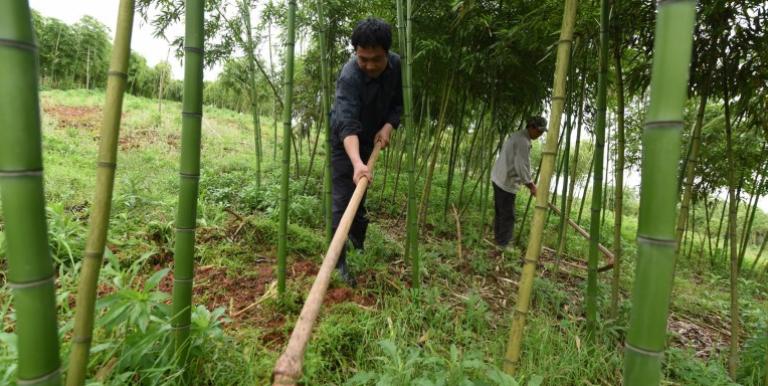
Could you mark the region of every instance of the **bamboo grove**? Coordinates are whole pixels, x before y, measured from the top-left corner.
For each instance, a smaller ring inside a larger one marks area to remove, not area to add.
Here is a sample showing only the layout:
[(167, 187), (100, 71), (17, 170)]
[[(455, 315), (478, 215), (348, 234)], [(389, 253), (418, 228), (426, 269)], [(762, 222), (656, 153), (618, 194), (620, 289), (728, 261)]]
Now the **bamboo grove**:
[[(0, 381), (40, 385), (135, 382), (165, 384), (267, 383), (275, 361), (300, 313), (309, 285), (332, 238), (331, 119), (336, 76), (352, 52), (349, 39), (356, 22), (373, 14), (392, 25), (392, 51), (401, 56), (402, 122), (381, 154), (366, 197), (374, 240), (350, 256), (361, 286), (347, 289), (323, 267), (327, 302), (314, 298), (315, 337), (303, 346), (289, 384), (369, 384), (379, 378), (410, 385), (421, 379), (463, 379), (496, 385), (530, 381), (640, 385), (696, 383), (696, 369), (719, 369), (725, 382), (768, 386), (768, 313), (764, 312), (768, 266), (768, 216), (763, 212), (768, 188), (768, 56), (768, 4), (755, 0), (729, 2), (680, 0), (637, 3), (622, 0), (533, 2), (301, 0), (258, 2), (242, 0), (183, 1), (118, 0), (114, 29), (89, 16), (72, 25), (31, 9), (25, 0), (0, 4), (0, 263), (7, 294), (0, 291), (0, 365)], [(95, 190), (88, 193), (79, 231), (59, 237), (56, 208), (63, 154), (46, 155), (64, 145), (44, 118), (61, 113), (45, 104), (79, 88), (99, 97), (99, 130), (90, 135), (97, 148), (89, 160)], [(539, 193), (517, 192), (513, 246), (502, 251), (494, 246), (494, 195), (490, 172), (505, 140), (537, 115), (548, 119), (546, 135), (532, 145), (530, 165)], [(153, 201), (174, 208), (158, 220), (120, 204), (136, 191), (136, 161), (128, 161), (138, 124), (128, 112), (137, 103), (149, 103), (159, 109), (152, 128), (141, 135), (171, 143), (175, 182), (169, 183), (172, 196)], [(183, 79), (173, 79), (170, 59), (151, 68), (131, 38), (142, 27), (172, 43), (168, 54), (183, 64)], [(693, 333), (706, 335), (705, 358), (684, 359)], [(220, 314), (206, 306), (235, 281), (247, 300), (230, 293)], [(694, 288), (702, 296), (720, 284), (713, 312), (688, 294)], [(546, 355), (546, 335), (562, 334), (567, 343)], [(224, 346), (249, 359), (216, 359)], [(421, 368), (390, 374), (407, 357)], [(130, 250), (136, 236), (148, 239), (154, 248)], [(122, 310), (119, 284), (132, 289)], [(179, 105), (179, 116), (164, 119), (163, 110)], [(484, 325), (485, 341), (467, 337)], [(213, 275), (223, 265), (240, 276)], [(233, 121), (237, 140), (222, 134)], [(571, 349), (582, 362), (566, 366)], [(160, 136), (164, 125), (174, 125), (174, 135)], [(63, 248), (55, 246), (65, 239), (83, 240)], [(137, 355), (137, 341), (153, 349)], [(438, 304), (451, 309), (448, 317), (435, 310)], [(119, 222), (139, 222), (128, 232)], [(224, 140), (224, 156), (212, 152)], [(402, 312), (385, 313), (396, 303)], [(140, 332), (143, 339), (120, 336)], [(218, 68), (215, 80), (205, 71)], [(338, 302), (359, 302), (343, 309)], [(134, 322), (144, 312), (147, 322)]]

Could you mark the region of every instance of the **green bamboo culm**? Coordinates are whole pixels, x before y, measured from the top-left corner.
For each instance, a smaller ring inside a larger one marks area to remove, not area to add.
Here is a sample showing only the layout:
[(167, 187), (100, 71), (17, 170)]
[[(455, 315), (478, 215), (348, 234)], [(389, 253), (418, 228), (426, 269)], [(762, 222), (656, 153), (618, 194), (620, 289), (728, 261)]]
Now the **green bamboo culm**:
[(61, 385), (61, 379), (53, 264), (49, 249), (43, 187), (43, 168), (41, 138), (41, 123), (38, 90), (38, 54), (28, 1), (0, 1), (0, 192), (4, 215), (6, 239), (7, 271), (6, 284), (12, 290), (18, 355), (17, 382), (23, 385)]
[(403, 90), (403, 121), (405, 125), (405, 146), (407, 155), (406, 168), (408, 177), (407, 198), (406, 233), (405, 259), (412, 263), (412, 288), (418, 288), (420, 281), (420, 264), (418, 242), (416, 194), (417, 196), (415, 178), (416, 160), (414, 148), (415, 143), (416, 129), (414, 125), (413, 116), (412, 71), (411, 6), (411, 0), (407, 0), (404, 7), (403, 0), (398, 0), (396, 4), (399, 35), (399, 42), (401, 49), (401, 61), (404, 65), (401, 71)]
[(585, 312), (586, 316), (587, 336), (593, 338), (595, 334), (597, 319), (597, 305), (598, 289), (597, 285), (598, 267), (598, 247), (600, 240), (601, 211), (603, 182), (603, 165), (605, 141), (608, 57), (608, 33), (609, 13), (608, 0), (601, 0), (601, 10), (599, 60), (599, 66), (597, 100), (597, 112), (595, 130), (594, 165), (590, 228), (590, 244), (588, 260), (588, 268)]
[(70, 386), (79, 386), (84, 384), (87, 376), (87, 366), (92, 337), (97, 285), (105, 247), (110, 215), (117, 155), (117, 149), (123, 100), (127, 78), (135, 2), (134, 0), (122, 0), (119, 5), (116, 31), (109, 69), (104, 114), (100, 136), (100, 146), (97, 160), (96, 183), (96, 191), (89, 220), (89, 231), (78, 286), (74, 331), (71, 341), (71, 348), (66, 383)]
[(291, 123), (293, 94), (294, 57), (295, 35), (296, 0), (288, 0), (288, 10), (286, 30), (286, 44), (284, 75), (283, 135), (282, 151), (281, 180), (278, 239), (278, 292), (282, 297), (285, 293), (286, 279), (287, 235), (289, 191), (290, 157), (292, 132)]
[(261, 126), (258, 98), (257, 75), (255, 51), (256, 47), (252, 34), (251, 17), (251, 0), (243, 0), (240, 5), (242, 18), (246, 31), (246, 48), (248, 61), (250, 88), (250, 96), (252, 117), (254, 128), (254, 140), (256, 167), (256, 189), (261, 190), (262, 159)]
[(622, 51), (619, 43), (621, 34), (619, 30), (614, 54), (616, 77), (617, 129), (617, 139), (614, 193), (614, 237), (613, 241), (614, 257), (613, 277), (612, 281), (610, 311), (611, 318), (616, 319), (618, 315), (622, 254), (623, 194), (624, 189), (623, 176), (625, 165), (625, 124), (624, 119), (625, 101), (622, 70)]
[(659, 385), (661, 378), (661, 367), (666, 338), (666, 326), (674, 272), (676, 242), (675, 232), (678, 195), (677, 186), (683, 112), (686, 96), (692, 44), (696, 2), (692, 0), (668, 0), (659, 2), (654, 48), (650, 100), (642, 141), (641, 192), (638, 225), (638, 256), (632, 295), (632, 307), (625, 353), (624, 386), (638, 386)]
[(194, 269), (193, 265), (195, 246), (196, 213), (199, 183), (202, 110), (204, 26), (204, 0), (187, 0), (185, 13), (184, 68), (184, 88), (182, 100), (182, 141), (180, 171), (180, 187), (176, 225), (176, 239), (174, 261), (173, 307), (172, 328), (174, 332), (176, 353), (180, 366), (185, 368), (188, 357), (191, 316), (191, 306)]
[(535, 272), (541, 250), (544, 227), (548, 210), (549, 195), (551, 179), (554, 171), (560, 125), (563, 113), (566, 91), (566, 81), (569, 65), (573, 34), (577, 11), (577, 0), (565, 0), (564, 11), (557, 50), (551, 107), (551, 113), (545, 145), (542, 150), (542, 163), (534, 214), (530, 232), (529, 242), (524, 259), (524, 265), (520, 281), (517, 299), (512, 319), (512, 324), (503, 365), (504, 372), (514, 375), (519, 363), (524, 328), (530, 305), (532, 289), (535, 276)]
[(333, 235), (332, 226), (331, 168), (331, 131), (329, 119), (331, 92), (330, 86), (328, 56), (329, 51), (327, 46), (328, 38), (328, 33), (327, 29), (328, 21), (325, 14), (325, 10), (323, 0), (317, 0), (318, 20), (318, 35), (320, 54), (321, 84), (322, 97), (321, 101), (322, 107), (321, 117), (323, 130), (325, 131), (325, 143), (326, 149), (325, 153), (324, 178), (324, 214), (326, 242), (330, 243)]

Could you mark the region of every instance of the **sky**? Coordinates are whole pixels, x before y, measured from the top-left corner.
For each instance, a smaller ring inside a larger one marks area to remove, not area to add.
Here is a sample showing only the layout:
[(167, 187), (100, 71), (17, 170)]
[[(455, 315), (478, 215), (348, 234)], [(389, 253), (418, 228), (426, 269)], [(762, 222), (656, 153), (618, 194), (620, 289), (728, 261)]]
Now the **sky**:
[[(110, 39), (114, 38), (114, 28), (116, 24), (119, 0), (29, 0), (30, 6), (44, 16), (57, 18), (68, 24), (73, 24), (86, 15), (94, 17), (110, 29)], [(134, 27), (132, 35), (132, 49), (147, 59), (148, 65), (153, 66), (162, 61), (166, 60), (172, 65), (174, 79), (183, 79), (183, 69), (181, 61), (174, 57), (174, 53), (171, 49), (169, 43), (163, 39), (153, 37), (153, 31), (152, 26), (148, 24), (137, 14), (134, 20)], [(206, 68), (204, 74), (205, 80), (215, 80), (222, 67), (218, 65), (210, 69)], [(169, 28), (168, 37), (183, 35), (184, 29), (182, 23)]]

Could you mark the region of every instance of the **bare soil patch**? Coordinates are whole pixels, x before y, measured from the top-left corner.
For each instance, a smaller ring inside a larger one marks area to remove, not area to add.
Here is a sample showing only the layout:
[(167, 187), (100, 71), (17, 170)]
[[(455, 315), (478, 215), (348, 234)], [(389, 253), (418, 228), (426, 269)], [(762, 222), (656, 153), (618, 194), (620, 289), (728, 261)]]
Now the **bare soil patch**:
[(87, 106), (73, 106), (51, 105), (43, 105), (43, 111), (47, 116), (55, 120), (57, 129), (72, 128), (94, 131), (98, 131), (103, 114), (101, 107)]

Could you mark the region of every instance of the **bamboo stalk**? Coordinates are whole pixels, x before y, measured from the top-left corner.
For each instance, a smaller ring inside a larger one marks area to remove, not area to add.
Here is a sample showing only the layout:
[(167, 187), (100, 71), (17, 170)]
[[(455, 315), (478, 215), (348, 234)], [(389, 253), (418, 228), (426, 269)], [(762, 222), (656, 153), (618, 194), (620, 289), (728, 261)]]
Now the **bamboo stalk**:
[(416, 180), (415, 176), (416, 162), (416, 152), (413, 147), (419, 148), (413, 141), (417, 131), (413, 121), (412, 66), (412, 59), (411, 18), (412, 13), (411, 0), (406, 1), (404, 8), (401, 0), (397, 0), (396, 4), (397, 8), (397, 16), (401, 50), (401, 61), (404, 65), (401, 70), (403, 89), (403, 120), (405, 124), (405, 146), (407, 154), (408, 194), (407, 202), (405, 259), (412, 261), (412, 286), (418, 289), (420, 282), (420, 264), (418, 244), (416, 193)]
[[(691, 139), (691, 145), (686, 165), (685, 179), (683, 185), (684, 192), (677, 221), (676, 238), (678, 246), (681, 244), (683, 233), (687, 220), (692, 193), (692, 187), (695, 174), (695, 170), (698, 163), (698, 156), (701, 140), (701, 131), (709, 93), (709, 81), (706, 80), (703, 88), (696, 121)], [(709, 78), (709, 73), (707, 73), (707, 79)]]
[[(567, 106), (565, 144), (562, 159), (563, 182), (561, 196), (561, 212), (567, 214), (571, 211), (567, 206), (568, 188), (569, 186), (571, 134), (574, 126), (574, 107), (576, 102), (573, 91), (569, 96)], [(555, 265), (555, 275), (559, 274), (561, 256), (565, 245), (565, 240), (567, 228), (567, 216), (561, 216), (560, 222), (558, 228), (558, 236), (557, 249), (555, 255), (556, 262)], [(575, 81), (576, 66), (572, 64), (568, 78), (570, 88), (573, 89)], [(579, 42), (579, 38), (577, 37), (571, 52), (571, 61), (575, 57), (575, 53), (578, 48)], [(546, 221), (549, 222), (549, 213)], [(554, 202), (550, 205), (555, 206)]]
[[(757, 205), (760, 197), (760, 193), (763, 189), (766, 180), (765, 176), (761, 176), (759, 183), (755, 182), (754, 187), (754, 191), (752, 195), (754, 197), (754, 201), (751, 207), (751, 215), (750, 212), (749, 207), (747, 207), (747, 213), (749, 214), (745, 220), (746, 222), (742, 229), (742, 242), (738, 254), (738, 262), (739, 270), (742, 270), (747, 247), (749, 243), (749, 237), (752, 231), (753, 226), (757, 209)], [(765, 170), (762, 166), (759, 170)], [(763, 153), (765, 152), (765, 146), (764, 144)]]
[(287, 0), (288, 6), (286, 33), (286, 45), (284, 75), (283, 138), (281, 172), (281, 186), (278, 237), (278, 267), (277, 271), (278, 281), (278, 292), (281, 298), (285, 295), (286, 279), (287, 236), (289, 193), (290, 156), (292, 139), (291, 121), (293, 98), (294, 56), (295, 38), (295, 24), (296, 0)]
[(16, 381), (21, 385), (59, 385), (61, 381), (55, 286), (55, 272), (49, 249), (45, 207), (40, 110), (38, 88), (38, 54), (35, 42), (31, 11), (27, 1), (0, 1), (0, 104), (0, 192), (5, 224), (7, 269), (6, 285), (11, 289), (15, 314), (15, 331), (17, 338), (17, 360)]
[(184, 89), (182, 105), (182, 141), (180, 167), (180, 186), (176, 224), (176, 241), (174, 255), (173, 314), (171, 322), (175, 338), (176, 355), (180, 366), (185, 369), (185, 383), (190, 382), (186, 368), (188, 358), (191, 321), (192, 293), (194, 272), (194, 262), (197, 203), (199, 188), (202, 110), (204, 26), (204, 5), (202, 0), (187, 0), (185, 14), (185, 38)]
[(625, 163), (625, 141), (624, 118), (625, 101), (622, 68), (621, 32), (619, 30), (614, 55), (616, 78), (617, 120), (617, 141), (614, 190), (615, 194), (614, 213), (614, 231), (613, 248), (615, 252), (613, 278), (612, 282), (610, 315), (615, 320), (618, 316), (618, 307), (620, 291), (622, 248), (623, 199), (623, 182)]
[[(601, 272), (613, 268), (615, 263), (615, 254), (602, 244), (598, 243), (598, 249), (608, 260), (605, 265), (599, 268), (597, 272)], [(591, 241), (591, 237), (589, 233), (583, 228), (578, 224), (571, 219), (567, 218), (567, 223), (579, 234), (584, 237), (587, 241)], [(557, 207), (550, 203), (548, 206), (557, 216), (562, 216), (561, 211)]]
[(325, 227), (326, 241), (330, 243), (333, 235), (332, 226), (331, 168), (331, 155), (332, 151), (331, 138), (331, 131), (329, 119), (331, 91), (330, 88), (328, 56), (329, 51), (327, 45), (328, 40), (327, 21), (325, 13), (324, 0), (318, 0), (317, 5), (318, 17), (319, 21), (318, 26), (318, 36), (320, 53), (321, 85), (322, 94), (321, 105), (322, 110), (321, 114), (322, 126), (325, 132), (325, 154), (324, 177), (324, 189)]
[(576, 16), (577, 0), (565, 0), (562, 23), (557, 51), (551, 108), (552, 112), (547, 135), (547, 141), (542, 152), (543, 159), (535, 210), (525, 261), (518, 290), (517, 303), (515, 307), (511, 329), (504, 362), (504, 371), (510, 374), (514, 374), (519, 362), (523, 333), (531, 299), (531, 295), (535, 273), (541, 249), (545, 218), (547, 214), (547, 207), (550, 183), (554, 168), (558, 137), (566, 92), (566, 80), (569, 64), (571, 44)]
[(768, 244), (768, 235), (767, 233), (764, 237), (758, 252), (750, 268), (750, 272), (753, 276), (755, 274), (755, 270), (767, 244)]
[(247, 37), (244, 46), (247, 53), (250, 85), (250, 97), (252, 118), (254, 127), (254, 140), (256, 167), (256, 186), (257, 190), (261, 190), (262, 158), (261, 129), (257, 82), (256, 61), (255, 52), (256, 46), (252, 34), (250, 6), (251, 8), (251, 0), (244, 0), (241, 4), (243, 20)]
[[(353, 220), (365, 192), (369, 184), (368, 178), (363, 177), (358, 182), (348, 205), (341, 219), (316, 278), (310, 290), (285, 350), (276, 363), (273, 373), (273, 385), (296, 385), (301, 378), (305, 351), (318, 315), (333, 272), (346, 239)], [(367, 166), (372, 172), (381, 149), (381, 143), (377, 141)]]
[(732, 138), (732, 129), (730, 117), (729, 77), (727, 53), (724, 46), (723, 71), (724, 106), (726, 137), (726, 153), (729, 166), (727, 174), (728, 178), (729, 210), (728, 227), (727, 231), (728, 237), (730, 261), (730, 303), (731, 333), (728, 358), (728, 372), (731, 377), (735, 379), (739, 358), (739, 342), (740, 324), (738, 294), (738, 279), (739, 273), (737, 227), (737, 218), (739, 195), (735, 190), (735, 170), (736, 166), (734, 158)]
[(71, 341), (71, 347), (67, 378), (67, 385), (76, 386), (85, 384), (94, 320), (94, 313), (99, 273), (102, 264), (108, 229), (117, 157), (117, 147), (130, 53), (131, 38), (135, 4), (134, 0), (121, 0), (119, 7), (116, 32), (108, 78), (104, 114), (100, 136), (99, 154), (97, 159), (96, 190), (89, 220), (89, 231), (86, 243), (85, 254), (81, 269), (76, 302), (74, 331)]
[(443, 99), (439, 114), (438, 125), (436, 129), (436, 138), (432, 150), (431, 157), (420, 201), (419, 210), (418, 224), (422, 226), (425, 224), (431, 190), (432, 181), (443, 135), (446, 127), (445, 120), (445, 116), (447, 111), (449, 99), (454, 81), (454, 74), (452, 74), (449, 82), (444, 86)]
[(684, 105), (686, 98), (696, 4), (694, 0), (667, 0), (658, 2), (657, 12), (650, 100), (643, 136), (640, 209), (638, 221), (638, 255), (635, 278), (632, 293), (632, 307), (624, 359), (625, 363), (624, 386), (656, 385), (660, 384), (663, 353), (667, 339), (666, 329), (672, 285), (674, 280), (676, 207), (679, 197), (677, 189), (678, 168)]
[(597, 245), (600, 239), (601, 224), (602, 188), (605, 139), (608, 59), (608, 35), (609, 11), (608, 0), (601, 0), (601, 8), (599, 62), (597, 101), (597, 111), (595, 133), (594, 162), (593, 187), (591, 204), (590, 231), (591, 236), (588, 261), (587, 286), (585, 300), (585, 310), (587, 337), (593, 340), (597, 327), (597, 299), (598, 295), (597, 276)]

